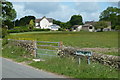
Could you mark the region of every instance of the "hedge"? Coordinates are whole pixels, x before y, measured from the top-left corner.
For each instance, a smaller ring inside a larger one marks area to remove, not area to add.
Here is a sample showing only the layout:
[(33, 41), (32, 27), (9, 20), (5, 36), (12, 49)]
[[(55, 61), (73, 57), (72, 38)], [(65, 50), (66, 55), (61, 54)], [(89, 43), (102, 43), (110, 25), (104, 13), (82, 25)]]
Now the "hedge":
[(50, 31), (50, 29), (32, 29), (34, 30), (26, 29), (17, 29), (15, 30), (8, 30), (8, 33), (17, 33), (24, 32), (37, 31)]

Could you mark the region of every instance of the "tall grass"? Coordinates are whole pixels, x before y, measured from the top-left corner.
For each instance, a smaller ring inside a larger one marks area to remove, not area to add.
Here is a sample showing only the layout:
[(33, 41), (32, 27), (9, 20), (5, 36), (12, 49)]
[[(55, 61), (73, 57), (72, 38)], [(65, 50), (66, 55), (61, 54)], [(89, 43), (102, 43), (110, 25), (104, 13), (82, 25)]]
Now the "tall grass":
[(83, 59), (81, 62), (81, 64), (77, 64), (79, 63), (75, 60), (73, 59), (72, 61), (72, 58), (61, 58), (55, 57), (57, 58), (52, 58), (48, 60), (47, 60), (44, 62), (34, 62), (30, 64), (28, 64), (37, 68), (45, 70), (56, 73), (63, 75), (69, 76), (75, 78), (118, 78), (118, 72), (120, 72), (116, 70), (100, 64), (98, 63), (93, 63), (93, 61), (90, 65), (88, 64), (87, 64), (86, 60)]
[(30, 53), (23, 48), (18, 46), (16, 46), (12, 44), (9, 43), (5, 45), (1, 48), (3, 48), (2, 51), (2, 55), (3, 57), (12, 59), (19, 62), (25, 61), (32, 60), (32, 55), (31, 57)]

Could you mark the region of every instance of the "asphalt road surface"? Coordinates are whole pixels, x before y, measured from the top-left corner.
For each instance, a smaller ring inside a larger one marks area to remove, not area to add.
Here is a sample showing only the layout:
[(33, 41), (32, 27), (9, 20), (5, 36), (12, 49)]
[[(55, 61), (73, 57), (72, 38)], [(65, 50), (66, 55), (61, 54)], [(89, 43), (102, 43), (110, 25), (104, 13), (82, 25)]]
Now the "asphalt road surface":
[(57, 75), (49, 72), (41, 71), (43, 70), (38, 70), (36, 69), (25, 65), (19, 64), (10, 60), (2, 58), (2, 78), (64, 78), (63, 76)]

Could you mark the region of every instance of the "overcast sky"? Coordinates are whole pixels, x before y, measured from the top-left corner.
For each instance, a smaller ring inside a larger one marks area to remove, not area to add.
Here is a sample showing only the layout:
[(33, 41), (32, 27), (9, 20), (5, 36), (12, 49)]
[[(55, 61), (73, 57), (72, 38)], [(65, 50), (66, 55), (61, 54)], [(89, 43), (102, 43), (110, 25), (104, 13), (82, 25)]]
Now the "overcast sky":
[[(34, 2), (35, 1), (33, 0), (33, 2), (11, 2), (13, 3), (13, 6), (17, 13), (17, 18), (15, 19), (20, 19), (22, 17), (27, 16), (29, 15), (37, 17), (35, 18), (40, 18), (44, 16), (51, 18), (53, 18), (57, 20), (59, 20), (63, 22), (69, 21), (72, 15), (78, 15), (78, 14), (82, 15), (83, 21), (90, 21), (92, 20), (97, 21), (99, 20), (99, 16), (101, 12), (107, 8), (109, 6), (113, 6), (117, 7), (118, 5), (118, 3), (114, 2)], [(12, 0), (7, 0), (10, 1)]]

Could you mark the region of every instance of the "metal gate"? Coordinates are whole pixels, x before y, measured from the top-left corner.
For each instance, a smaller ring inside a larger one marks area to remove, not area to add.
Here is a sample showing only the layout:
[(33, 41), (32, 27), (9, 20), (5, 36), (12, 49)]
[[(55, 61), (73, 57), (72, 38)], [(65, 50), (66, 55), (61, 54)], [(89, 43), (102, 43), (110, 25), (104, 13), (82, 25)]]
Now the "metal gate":
[(40, 41), (35, 42), (37, 43), (36, 46), (37, 48), (36, 53), (37, 51), (36, 57), (39, 58), (44, 59), (48, 59), (54, 57), (58, 56), (57, 55), (57, 52), (60, 47), (62, 47), (62, 42), (50, 42)]

